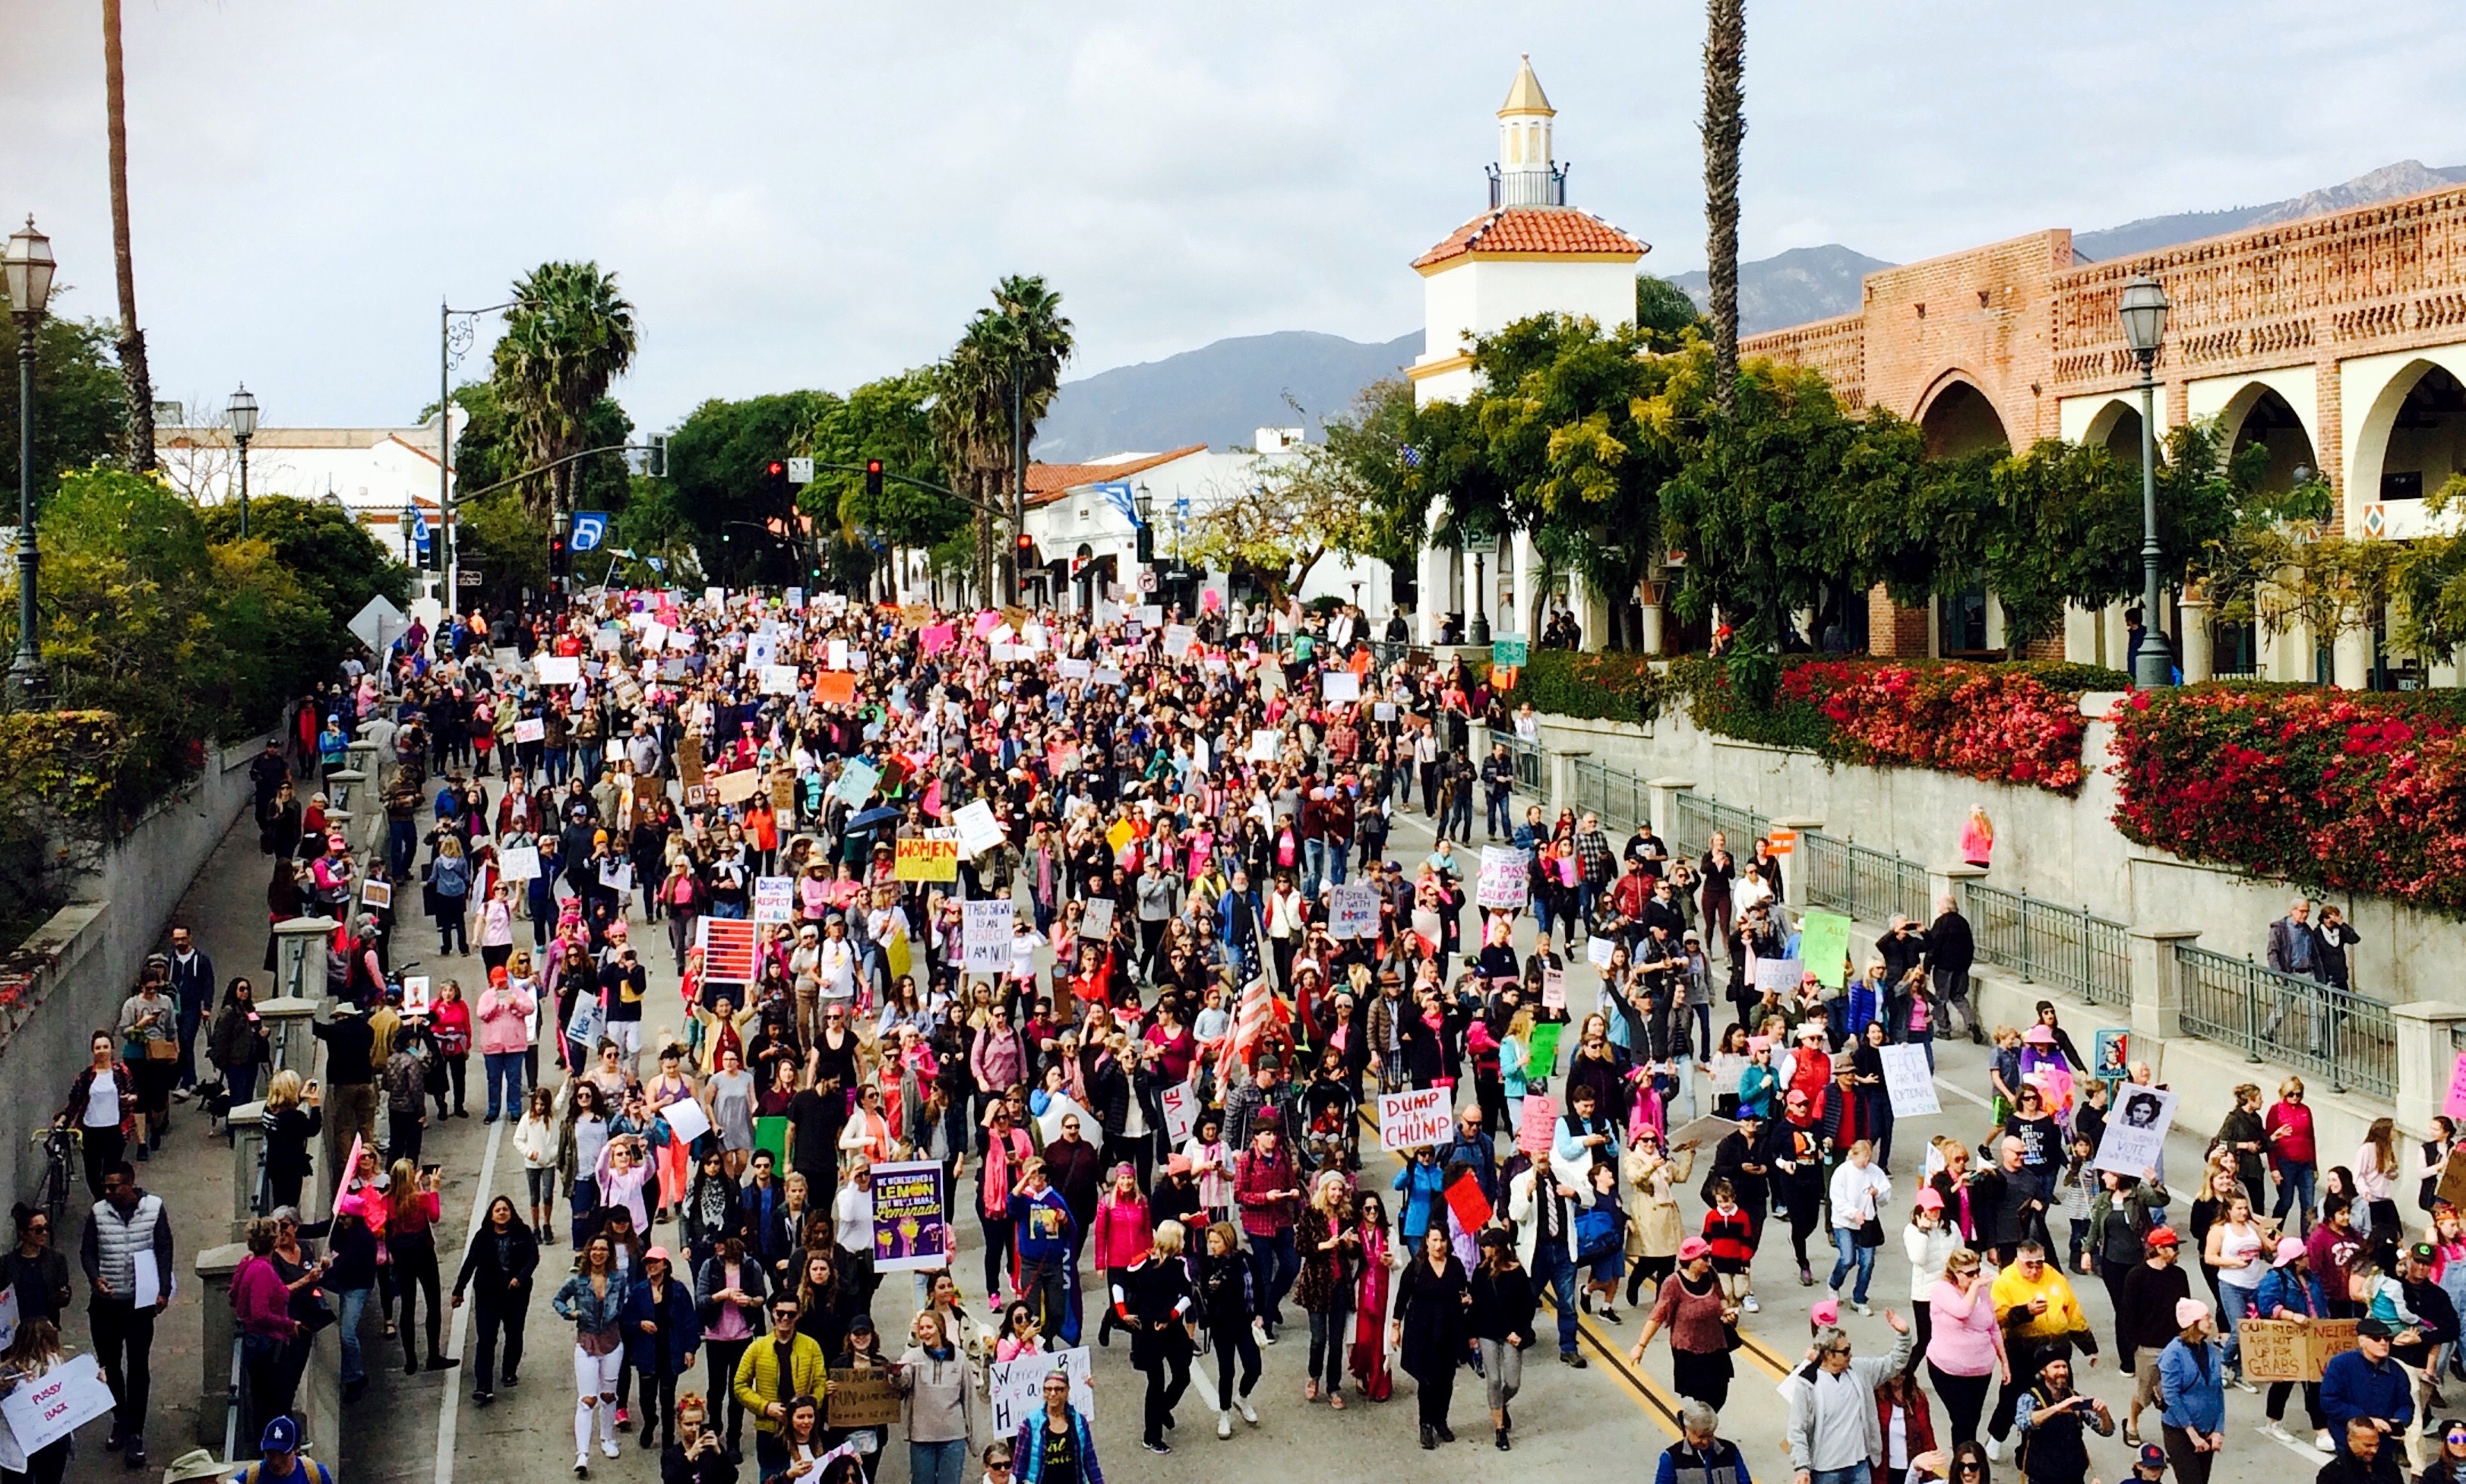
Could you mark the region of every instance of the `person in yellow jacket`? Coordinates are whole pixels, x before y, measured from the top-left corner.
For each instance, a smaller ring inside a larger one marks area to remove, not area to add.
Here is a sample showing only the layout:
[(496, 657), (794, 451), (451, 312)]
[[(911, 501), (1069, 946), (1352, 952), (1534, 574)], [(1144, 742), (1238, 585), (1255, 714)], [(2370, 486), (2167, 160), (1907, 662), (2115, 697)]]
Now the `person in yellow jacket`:
[(796, 1329), (800, 1311), (796, 1298), (783, 1296), (773, 1303), (770, 1310), (773, 1327), (770, 1338), (748, 1345), (740, 1358), (731, 1382), (736, 1399), (755, 1417), (757, 1459), (760, 1476), (767, 1477), (786, 1470), (790, 1458), (778, 1436), (791, 1400), (806, 1396), (820, 1401), (827, 1395), (827, 1362), (818, 1342)]
[(1989, 1425), (1988, 1457), (1998, 1459), (2013, 1427), (2016, 1401), (2031, 1386), (2047, 1360), (2079, 1351), (2090, 1367), (2096, 1363), (2097, 1348), (2095, 1332), (2060, 1267), (2048, 1263), (2044, 1247), (2033, 1240), (2017, 1245), (2013, 1262), (1997, 1275), (1991, 1290), (1997, 1319), (2004, 1329), (2011, 1379), (2002, 1387)]

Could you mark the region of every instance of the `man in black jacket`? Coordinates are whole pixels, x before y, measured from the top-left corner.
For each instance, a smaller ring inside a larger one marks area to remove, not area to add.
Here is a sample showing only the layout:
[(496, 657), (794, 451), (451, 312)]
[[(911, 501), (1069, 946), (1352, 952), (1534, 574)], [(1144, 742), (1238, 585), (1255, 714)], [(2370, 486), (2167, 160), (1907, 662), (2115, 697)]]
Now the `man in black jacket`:
[(1931, 970), (1939, 1010), (1948, 1016), (1957, 1008), (1959, 1021), (1947, 1020), (1946, 1030), (1958, 1035), (1963, 1025), (1974, 1045), (1986, 1044), (1980, 1021), (1969, 1001), (1969, 973), (1976, 957), (1972, 928), (1950, 895), (1938, 898), (1938, 917), (1924, 934), (1924, 954)]

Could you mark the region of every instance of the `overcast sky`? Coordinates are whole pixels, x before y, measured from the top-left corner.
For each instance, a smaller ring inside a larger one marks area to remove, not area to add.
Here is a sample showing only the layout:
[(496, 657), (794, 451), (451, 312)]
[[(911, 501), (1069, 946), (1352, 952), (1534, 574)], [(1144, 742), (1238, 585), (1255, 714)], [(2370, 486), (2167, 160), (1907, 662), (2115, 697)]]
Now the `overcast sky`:
[[(1044, 273), (1078, 326), (1076, 376), (1238, 335), (1301, 327), (1381, 340), (1419, 326), (1422, 298), (1408, 260), (1485, 205), (1496, 107), (1526, 51), (1552, 99), (1572, 199), (1654, 244), (1646, 266), (1668, 274), (1701, 265), (1700, 3), (1077, 3), (556, 0), (125, 0), (137, 295), (161, 396), (214, 405), (244, 378), (275, 425), (407, 421), (435, 393), (437, 304), (486, 305), (540, 260), (588, 256), (616, 271), (639, 311), (641, 355), (617, 392), (643, 427), (666, 427), (706, 397), (847, 386), (937, 357), (1001, 274)], [(2404, 159), (2466, 164), (2466, 35), (2450, 6), (2383, 0), (2029, 4), (2007, 0), (1758, 0), (1750, 8), (1743, 255), (1834, 241), (1899, 261), (2046, 226), (2106, 227), (2143, 215), (2274, 200)], [(14, 0), (0, 66), (0, 218), (34, 211), (61, 261), (68, 314), (113, 314), (99, 0)]]

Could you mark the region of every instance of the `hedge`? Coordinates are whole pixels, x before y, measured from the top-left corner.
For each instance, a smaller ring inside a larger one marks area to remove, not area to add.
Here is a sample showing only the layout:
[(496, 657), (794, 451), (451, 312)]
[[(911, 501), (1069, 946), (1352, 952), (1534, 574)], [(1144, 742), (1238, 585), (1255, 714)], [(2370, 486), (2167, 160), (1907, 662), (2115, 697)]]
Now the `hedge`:
[(1539, 711), (1595, 720), (1645, 722), (1671, 706), (1684, 705), (1696, 725), (1722, 737), (1813, 752), (1833, 762), (1924, 767), (2070, 793), (2084, 781), (2078, 697), (2085, 691), (2126, 688), (2126, 676), (2098, 667), (2029, 661), (1993, 664), (1803, 655), (1786, 659), (1773, 699), (1760, 704), (1736, 687), (1721, 661), (1702, 656), (1679, 657), (1657, 675), (1645, 655), (1537, 652), (1520, 676), (1512, 702), (1530, 702)]
[(2120, 711), (2113, 748), (2121, 786), (2114, 822), (2129, 839), (2184, 857), (2289, 879), (2315, 891), (2339, 890), (2385, 896), (2456, 917), (2466, 917), (2466, 692), (2377, 693), (2216, 683), (2169, 692), (2136, 694)]

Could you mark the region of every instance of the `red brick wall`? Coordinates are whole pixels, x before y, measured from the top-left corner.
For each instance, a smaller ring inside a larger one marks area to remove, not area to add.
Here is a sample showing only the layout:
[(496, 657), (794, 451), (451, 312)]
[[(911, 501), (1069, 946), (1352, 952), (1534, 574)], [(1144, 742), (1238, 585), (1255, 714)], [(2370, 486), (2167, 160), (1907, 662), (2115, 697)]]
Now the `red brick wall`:
[(1878, 585), (1869, 592), (1870, 654), (1884, 657), (1925, 657), (1928, 653), (1928, 613), (1924, 608), (1903, 608), (1894, 603), (1883, 585)]

